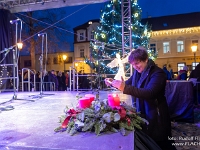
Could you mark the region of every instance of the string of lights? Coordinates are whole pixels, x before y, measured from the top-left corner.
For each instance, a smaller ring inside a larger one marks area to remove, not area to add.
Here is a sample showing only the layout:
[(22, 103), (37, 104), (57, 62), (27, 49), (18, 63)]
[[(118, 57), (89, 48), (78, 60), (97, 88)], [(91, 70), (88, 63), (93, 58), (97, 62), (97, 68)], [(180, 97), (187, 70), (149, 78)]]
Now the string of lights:
[[(94, 36), (96, 41), (100, 41), (98, 43), (92, 42), (90, 44), (92, 52), (91, 51), (92, 56), (90, 56), (94, 59), (88, 60), (90, 59), (86, 58), (86, 63), (94, 68), (98, 67), (98, 63), (102, 64), (101, 65), (100, 68), (103, 73), (109, 74), (116, 73), (116, 68), (112, 69), (108, 67), (107, 66), (107, 65), (110, 61), (116, 57), (116, 53), (120, 53), (120, 55), (123, 55), (122, 52), (122, 23), (121, 4), (121, 0), (113, 0), (107, 4), (101, 12), (100, 22), (100, 26), (97, 29)], [(149, 39), (150, 41), (151, 32), (150, 28), (147, 24), (142, 26), (141, 21), (141, 14), (142, 10), (141, 9), (137, 3), (137, 0), (135, 0), (131, 2), (131, 26), (128, 26), (126, 31), (123, 32), (128, 32), (128, 30), (132, 30), (132, 35), (129, 37), (125, 37), (125, 40), (128, 40), (128, 38), (132, 38), (132, 45), (133, 49), (139, 46), (143, 46), (147, 48), (148, 49)], [(149, 54), (150, 58), (155, 58), (157, 54), (152, 51), (153, 50), (148, 50)], [(125, 52), (125, 57), (130, 51), (130, 49), (128, 44), (126, 44), (125, 47), (126, 48)], [(99, 57), (98, 54), (99, 51), (101, 51), (102, 55), (99, 60), (97, 58)], [(100, 42), (104, 43), (104, 48), (102, 49)]]

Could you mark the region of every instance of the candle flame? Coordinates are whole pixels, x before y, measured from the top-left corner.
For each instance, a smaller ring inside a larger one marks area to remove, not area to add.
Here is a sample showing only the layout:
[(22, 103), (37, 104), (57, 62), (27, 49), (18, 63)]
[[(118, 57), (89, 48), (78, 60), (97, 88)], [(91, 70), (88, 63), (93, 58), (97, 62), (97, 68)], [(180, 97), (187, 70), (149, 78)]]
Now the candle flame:
[(116, 94), (112, 94), (114, 98), (115, 97), (118, 96)]

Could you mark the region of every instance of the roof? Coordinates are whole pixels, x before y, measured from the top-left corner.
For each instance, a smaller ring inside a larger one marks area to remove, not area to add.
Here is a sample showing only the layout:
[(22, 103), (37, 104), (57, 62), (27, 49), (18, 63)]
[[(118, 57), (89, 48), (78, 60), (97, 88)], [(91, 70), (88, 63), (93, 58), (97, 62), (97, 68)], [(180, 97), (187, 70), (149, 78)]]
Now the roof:
[(144, 24), (147, 23), (152, 26), (152, 31), (165, 30), (171, 29), (184, 28), (200, 26), (200, 12), (196, 12), (192, 13), (182, 14), (173, 15), (158, 17), (148, 18), (142, 19), (142, 23)]
[[(175, 15), (163, 16), (159, 17), (147, 18), (142, 19), (142, 24), (145, 24), (147, 23), (152, 26), (151, 27), (152, 31), (165, 30), (173, 29), (184, 28), (200, 26), (200, 12), (195, 12), (193, 13), (179, 14)], [(88, 24), (89, 21), (95, 22), (99, 22), (101, 20), (99, 19), (93, 19), (95, 20), (90, 20), (85, 23), (74, 28), (74, 30), (85, 29), (91, 24)]]
[(100, 19), (92, 19), (94, 20), (90, 20), (85, 23), (74, 28), (73, 27), (74, 32), (75, 30), (84, 29), (85, 29), (91, 25), (92, 24), (87, 23), (89, 22), (92, 21), (90, 22), (95, 22), (99, 23), (100, 21)]

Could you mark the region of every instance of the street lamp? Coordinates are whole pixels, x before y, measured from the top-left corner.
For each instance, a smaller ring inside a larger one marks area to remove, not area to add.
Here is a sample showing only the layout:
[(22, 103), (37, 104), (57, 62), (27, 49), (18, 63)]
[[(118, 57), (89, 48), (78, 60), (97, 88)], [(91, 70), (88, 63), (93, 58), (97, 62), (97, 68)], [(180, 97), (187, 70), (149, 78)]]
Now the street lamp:
[(65, 71), (65, 61), (67, 58), (67, 56), (65, 55), (63, 55), (64, 67), (64, 73)]
[(192, 51), (194, 54), (195, 68), (196, 66), (196, 57), (197, 45), (192, 45), (194, 46), (191, 46)]
[(20, 51), (23, 47), (23, 44), (24, 43), (21, 42), (17, 43), (17, 46)]
[(77, 71), (78, 67), (77, 69), (78, 66), (78, 63), (75, 63), (76, 70), (78, 73), (78, 69)]

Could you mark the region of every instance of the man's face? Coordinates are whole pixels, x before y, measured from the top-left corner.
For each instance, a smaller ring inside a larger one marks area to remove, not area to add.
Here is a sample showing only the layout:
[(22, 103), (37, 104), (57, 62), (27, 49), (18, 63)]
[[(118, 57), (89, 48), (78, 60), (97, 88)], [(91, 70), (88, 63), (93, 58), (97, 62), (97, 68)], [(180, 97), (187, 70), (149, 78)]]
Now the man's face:
[(136, 70), (140, 73), (142, 73), (146, 67), (147, 65), (147, 60), (143, 61), (139, 60), (134, 60), (136, 61), (131, 62), (131, 64), (135, 70)]

